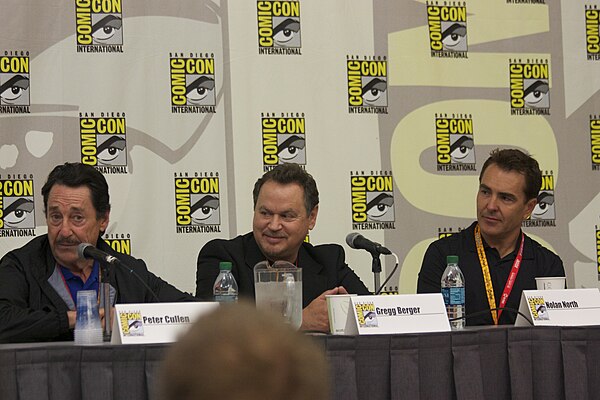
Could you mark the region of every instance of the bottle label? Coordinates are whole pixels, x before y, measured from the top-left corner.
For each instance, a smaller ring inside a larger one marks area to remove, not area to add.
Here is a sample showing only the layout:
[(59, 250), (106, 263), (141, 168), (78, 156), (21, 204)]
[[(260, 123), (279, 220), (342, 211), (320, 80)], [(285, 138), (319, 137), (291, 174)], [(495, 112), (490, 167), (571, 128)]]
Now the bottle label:
[(215, 295), (214, 297), (216, 302), (220, 302), (229, 303), (237, 302), (238, 299), (236, 295)]
[(465, 305), (465, 287), (447, 287), (440, 290), (442, 294), (446, 305)]

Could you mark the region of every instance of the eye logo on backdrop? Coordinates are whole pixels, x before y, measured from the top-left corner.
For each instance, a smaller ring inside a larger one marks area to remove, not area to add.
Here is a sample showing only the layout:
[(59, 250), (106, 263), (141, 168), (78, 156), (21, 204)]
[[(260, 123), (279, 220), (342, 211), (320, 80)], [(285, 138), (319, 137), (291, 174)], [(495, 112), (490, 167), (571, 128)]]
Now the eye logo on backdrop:
[(600, 170), (600, 116), (590, 116), (590, 128), (591, 154), (592, 170)]
[(131, 255), (131, 238), (129, 233), (125, 234), (121, 233), (122, 234), (116, 234), (105, 234), (102, 238), (113, 250), (123, 254)]
[(171, 104), (172, 113), (215, 113), (216, 100), (215, 89), (215, 67), (214, 54), (195, 54), (191, 53), (190, 57), (184, 58), (183, 53), (175, 54), (171, 53), (170, 58)]
[(537, 203), (532, 212), (530, 219), (523, 221), (523, 226), (528, 227), (542, 227), (555, 226), (556, 213), (555, 208), (554, 177), (552, 171), (548, 172), (546, 171), (542, 176), (542, 185), (537, 197)]
[(389, 229), (395, 229), (394, 195), (393, 194), (393, 178), (390, 171), (381, 171), (377, 172), (371, 171), (370, 175), (366, 175), (363, 171), (359, 172), (351, 171), (351, 183), (352, 223), (353, 229), (360, 230)]
[(599, 30), (600, 24), (600, 13), (597, 5), (585, 5), (585, 21), (586, 43), (587, 60), (600, 60), (600, 34)]
[(511, 115), (550, 115), (549, 70), (549, 65), (547, 60), (528, 60), (524, 63), (519, 60), (510, 60), (509, 67)]
[(105, 174), (127, 174), (127, 157), (126, 128), (125, 113), (114, 112), (100, 113), (100, 117), (95, 117), (95, 113), (80, 113), (79, 117), (81, 153), (81, 162), (88, 165), (94, 166), (96, 169)]
[(103, 53), (112, 52), (117, 52), (122, 53), (123, 37), (123, 30), (122, 7), (121, 0), (75, 0), (76, 22), (76, 32), (77, 52)]
[(466, 7), (464, 2), (446, 2), (445, 0), (443, 5), (438, 5), (438, 1), (429, 1), (427, 4), (427, 21), (429, 29), (429, 40), (431, 57), (450, 58), (468, 58), (467, 53), (467, 14)]
[(261, 118), (263, 165), (264, 172), (271, 170), (277, 165), (287, 163), (294, 163), (302, 166), (306, 166), (306, 151), (305, 122), (304, 113), (282, 113), (277, 118), (275, 113), (262, 113)]
[(297, 1), (257, 1), (257, 8), (258, 38), (259, 54), (280, 55), (301, 55), (300, 3)]
[(33, 179), (33, 175), (22, 175), (8, 175), (5, 180), (0, 175), (0, 237), (14, 237), (35, 236), (35, 209)]
[(371, 57), (365, 56), (362, 60), (357, 56), (353, 56), (347, 55), (347, 62), (346, 62), (348, 82), (348, 99), (349, 113), (366, 113), (387, 114), (388, 99), (387, 94), (387, 62), (385, 56)]
[(3, 56), (0, 56), (0, 114), (23, 113), (30, 113), (30, 82), (29, 51), (5, 51)]
[(473, 123), (471, 115), (453, 115), (449, 117), (447, 114), (435, 114), (436, 140), (437, 171), (475, 171), (475, 154), (473, 134)]
[(176, 229), (177, 233), (206, 233), (221, 232), (220, 225), (220, 208), (219, 185), (219, 176), (218, 172), (196, 173), (191, 178), (188, 173), (175, 173), (175, 198), (176, 220)]

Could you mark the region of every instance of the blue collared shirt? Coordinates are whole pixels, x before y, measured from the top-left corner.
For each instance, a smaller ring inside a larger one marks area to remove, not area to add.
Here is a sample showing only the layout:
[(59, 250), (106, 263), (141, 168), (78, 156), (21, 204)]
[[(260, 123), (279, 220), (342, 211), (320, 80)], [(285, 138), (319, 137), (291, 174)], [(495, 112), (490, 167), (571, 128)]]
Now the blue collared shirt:
[(93, 268), (91, 273), (89, 277), (85, 282), (78, 276), (74, 274), (68, 269), (60, 265), (60, 270), (63, 276), (65, 282), (70, 292), (72, 298), (76, 306), (77, 300), (77, 292), (81, 290), (93, 290), (98, 292), (99, 286), (99, 266), (98, 262), (94, 261)]

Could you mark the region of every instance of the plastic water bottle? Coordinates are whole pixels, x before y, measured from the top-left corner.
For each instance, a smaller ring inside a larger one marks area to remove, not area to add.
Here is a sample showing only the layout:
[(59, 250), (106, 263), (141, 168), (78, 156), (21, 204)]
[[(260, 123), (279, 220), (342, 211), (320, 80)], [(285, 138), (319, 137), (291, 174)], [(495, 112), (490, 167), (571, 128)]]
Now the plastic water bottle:
[[(448, 317), (450, 319), (463, 317), (465, 312), (465, 284), (463, 274), (458, 265), (458, 256), (450, 255), (447, 258), (447, 266), (442, 276), (441, 283), (441, 290), (444, 300)], [(465, 318), (449, 322), (452, 329), (462, 329), (465, 325)]]
[(214, 283), (213, 292), (215, 301), (224, 303), (231, 302), (237, 302), (238, 298), (238, 285), (231, 271), (232, 267), (232, 262), (220, 262), (219, 266), (220, 272)]

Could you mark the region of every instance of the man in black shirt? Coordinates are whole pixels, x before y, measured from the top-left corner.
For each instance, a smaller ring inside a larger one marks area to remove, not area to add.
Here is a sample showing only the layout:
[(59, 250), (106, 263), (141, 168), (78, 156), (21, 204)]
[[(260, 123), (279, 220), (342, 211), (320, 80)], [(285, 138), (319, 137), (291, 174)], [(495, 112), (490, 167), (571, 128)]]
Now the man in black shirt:
[[(493, 150), (481, 171), (479, 190), (477, 194), (477, 221), (461, 232), (433, 242), (426, 251), (419, 274), (417, 293), (440, 293), (441, 278), (446, 266), (446, 255), (457, 255), (465, 280), (465, 309), (467, 325), (502, 324), (514, 324), (522, 290), (536, 289), (535, 278), (545, 276), (565, 276), (563, 264), (558, 256), (521, 232), (521, 222), (529, 217), (536, 204), (542, 177), (537, 161), (528, 155), (516, 149)], [(506, 308), (506, 310), (490, 311), (497, 308)], [(486, 288), (492, 289), (488, 295)]]

